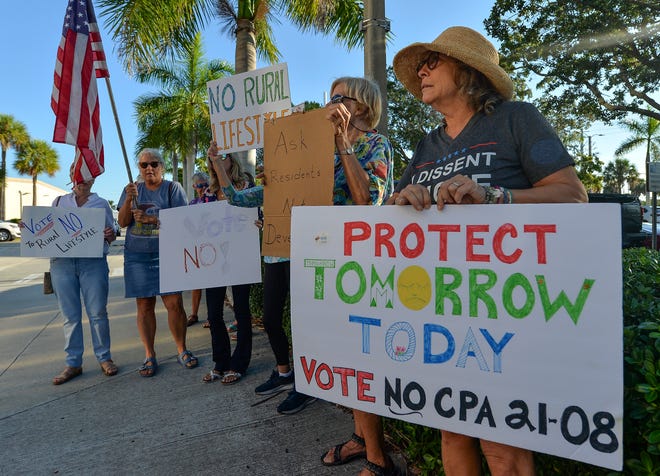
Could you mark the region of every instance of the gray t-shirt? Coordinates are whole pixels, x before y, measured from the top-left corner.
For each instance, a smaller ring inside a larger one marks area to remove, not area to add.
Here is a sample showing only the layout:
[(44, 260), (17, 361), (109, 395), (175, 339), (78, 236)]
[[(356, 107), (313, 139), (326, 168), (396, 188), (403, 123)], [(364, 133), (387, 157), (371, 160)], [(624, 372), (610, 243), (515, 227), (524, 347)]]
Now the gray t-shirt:
[(457, 137), (453, 139), (446, 135), (443, 126), (433, 130), (418, 144), (413, 157), (396, 187), (397, 193), (409, 184), (422, 184), (428, 188), (434, 203), (441, 183), (458, 174), (463, 174), (483, 186), (501, 186), (512, 189), (526, 189), (545, 177), (574, 163), (551, 126), (534, 106), (527, 102), (502, 102), (491, 115), (476, 113)]
[[(144, 211), (146, 215), (154, 216), (158, 216), (160, 210), (163, 209), (187, 206), (188, 201), (184, 190), (180, 183), (163, 180), (160, 186), (157, 190), (152, 191), (147, 188), (144, 183), (137, 183), (138, 194), (137, 201), (138, 207)], [(159, 250), (159, 230), (157, 224), (148, 224), (136, 223), (133, 219), (127, 229), (125, 241), (125, 250), (130, 252), (147, 253), (157, 253)], [(121, 208), (126, 198), (125, 189), (122, 193), (118, 203), (118, 208)]]

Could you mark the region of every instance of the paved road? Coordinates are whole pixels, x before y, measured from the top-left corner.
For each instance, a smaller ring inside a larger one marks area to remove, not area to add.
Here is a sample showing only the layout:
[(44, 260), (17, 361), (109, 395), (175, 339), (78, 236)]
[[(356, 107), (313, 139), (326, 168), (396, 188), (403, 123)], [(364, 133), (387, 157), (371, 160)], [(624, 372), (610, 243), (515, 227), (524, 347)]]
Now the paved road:
[[(88, 329), (85, 324), (86, 350), (83, 375), (61, 386), (52, 386), (51, 380), (64, 366), (61, 320), (54, 295), (42, 295), (42, 275), (49, 265), (47, 260), (18, 257), (18, 242), (0, 244), (0, 474), (5, 475), (133, 475), (221, 474), (226, 475), (332, 475), (357, 474), (363, 464), (357, 461), (343, 467), (327, 468), (321, 465), (320, 456), (325, 449), (349, 436), (352, 430), (351, 414), (331, 403), (319, 401), (296, 415), (282, 416), (274, 410), (285, 394), (267, 400), (254, 394), (252, 389), (267, 378), (275, 362), (263, 331), (255, 329), (253, 358), (247, 375), (237, 385), (205, 384), (200, 380), (212, 365), (209, 332), (198, 324), (188, 329), (188, 347), (200, 357), (201, 366), (189, 371), (176, 363), (176, 352), (167, 328), (162, 304), (157, 305), (158, 329), (156, 347), (161, 366), (157, 375), (150, 379), (141, 378), (135, 371), (144, 356), (136, 331), (134, 300), (123, 299), (122, 259), (122, 239), (113, 244), (109, 260), (111, 271), (109, 308), (113, 357), (121, 371), (116, 377), (105, 377), (93, 357)], [(224, 316), (228, 322), (234, 318), (226, 307)], [(184, 301), (190, 303), (189, 293), (184, 293)]]

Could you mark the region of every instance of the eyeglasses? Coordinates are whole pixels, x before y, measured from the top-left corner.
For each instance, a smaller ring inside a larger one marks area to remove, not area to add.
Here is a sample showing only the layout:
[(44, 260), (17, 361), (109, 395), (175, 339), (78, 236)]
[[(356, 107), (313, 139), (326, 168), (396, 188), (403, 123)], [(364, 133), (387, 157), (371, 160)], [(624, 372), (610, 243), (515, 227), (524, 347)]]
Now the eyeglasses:
[(150, 166), (155, 169), (159, 167), (162, 164), (158, 161), (153, 161), (149, 162), (140, 162), (139, 165), (142, 169), (145, 169)]
[(342, 103), (344, 99), (352, 100), (357, 102), (357, 99), (350, 97), (338, 94), (334, 95), (330, 98), (330, 103), (335, 104)]
[(193, 185), (194, 188), (196, 188), (200, 189), (208, 187), (208, 183), (204, 182), (205, 183), (198, 183)]
[(440, 53), (436, 52), (431, 52), (427, 57), (419, 62), (416, 68), (417, 74), (425, 66), (427, 66), (429, 70), (433, 70), (437, 66), (441, 59)]

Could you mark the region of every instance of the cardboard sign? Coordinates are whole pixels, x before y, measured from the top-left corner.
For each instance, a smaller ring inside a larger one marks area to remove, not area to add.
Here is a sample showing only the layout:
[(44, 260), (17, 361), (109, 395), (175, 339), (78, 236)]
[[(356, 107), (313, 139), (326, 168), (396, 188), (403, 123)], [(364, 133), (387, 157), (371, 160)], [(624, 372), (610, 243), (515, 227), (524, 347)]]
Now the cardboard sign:
[(288, 115), (292, 106), (290, 96), (287, 63), (280, 64), (207, 82), (212, 133), (220, 153), (228, 153), (263, 147), (263, 125), (265, 121)]
[(32, 206), (23, 206), (23, 219), (21, 223), (21, 244), (20, 251), (22, 257), (45, 257), (90, 258), (103, 256), (105, 219), (105, 210), (98, 208), (75, 208)]
[[(623, 397), (622, 276), (618, 204), (550, 204), (546, 205), (452, 205), (439, 212), (434, 208), (420, 212), (401, 206), (298, 207), (293, 210), (291, 278), (293, 348), (297, 391), (364, 411), (551, 454), (617, 470), (622, 469)], [(596, 229), (600, 230), (600, 240), (584, 240)]]
[(301, 114), (297, 114), (265, 124), (264, 171), (267, 185), (264, 189), (264, 222), (262, 246), (262, 255), (286, 257), (290, 256), (290, 223), (292, 207), (307, 205), (331, 205), (334, 179), (334, 134), (332, 125), (326, 118), (327, 112), (322, 109)]
[(207, 203), (160, 210), (159, 215), (160, 222), (159, 245), (160, 269), (160, 292), (168, 292), (261, 282), (261, 258), (259, 252), (259, 232), (254, 223), (257, 218), (257, 208), (242, 208), (231, 206), (225, 201)]

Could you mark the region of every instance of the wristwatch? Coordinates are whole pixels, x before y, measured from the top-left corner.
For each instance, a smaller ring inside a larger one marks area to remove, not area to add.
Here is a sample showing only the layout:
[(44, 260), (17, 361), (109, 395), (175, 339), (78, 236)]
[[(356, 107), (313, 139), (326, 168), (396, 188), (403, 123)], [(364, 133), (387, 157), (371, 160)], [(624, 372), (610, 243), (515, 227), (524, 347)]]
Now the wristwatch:
[(343, 150), (339, 150), (338, 153), (340, 155), (352, 155), (354, 154), (354, 150), (353, 147), (349, 147), (349, 148)]

